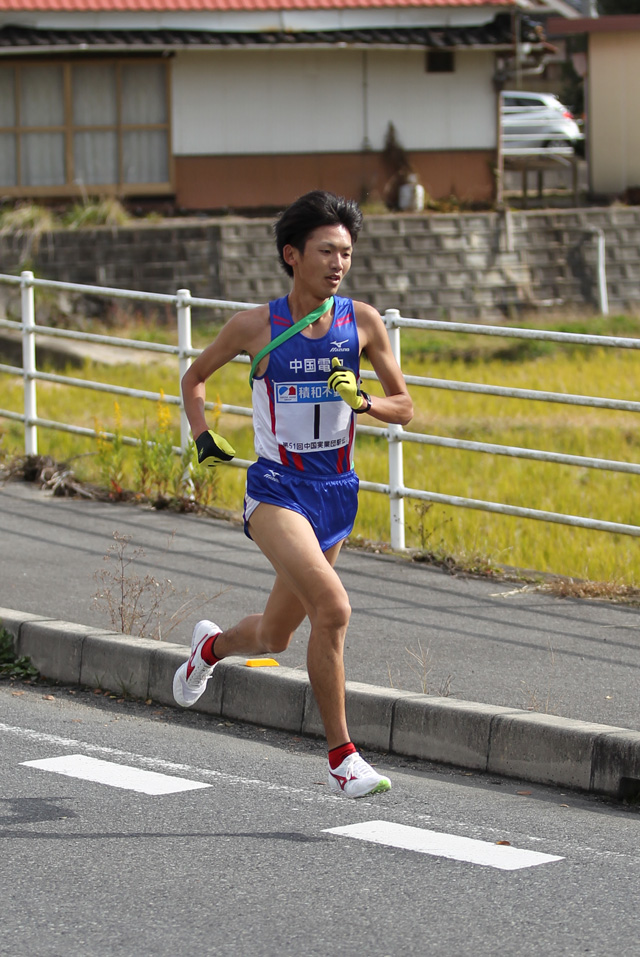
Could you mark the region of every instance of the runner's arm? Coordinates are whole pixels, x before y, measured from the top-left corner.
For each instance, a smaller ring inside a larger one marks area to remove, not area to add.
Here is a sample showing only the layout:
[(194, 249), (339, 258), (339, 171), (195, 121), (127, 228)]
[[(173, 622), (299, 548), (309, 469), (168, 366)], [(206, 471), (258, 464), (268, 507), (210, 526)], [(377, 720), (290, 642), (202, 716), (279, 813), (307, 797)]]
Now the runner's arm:
[(196, 438), (208, 429), (205, 412), (206, 381), (217, 371), (242, 352), (248, 352), (251, 357), (266, 343), (269, 333), (269, 315), (268, 306), (260, 306), (245, 312), (235, 314), (223, 327), (216, 338), (194, 361), (183, 377), (181, 384), (185, 410), (194, 438)]
[(372, 417), (387, 423), (406, 425), (413, 416), (413, 403), (406, 386), (402, 372), (395, 359), (384, 323), (379, 313), (370, 305), (357, 301), (354, 305), (361, 348), (371, 363), (385, 393), (384, 397), (371, 395), (371, 407), (368, 412)]

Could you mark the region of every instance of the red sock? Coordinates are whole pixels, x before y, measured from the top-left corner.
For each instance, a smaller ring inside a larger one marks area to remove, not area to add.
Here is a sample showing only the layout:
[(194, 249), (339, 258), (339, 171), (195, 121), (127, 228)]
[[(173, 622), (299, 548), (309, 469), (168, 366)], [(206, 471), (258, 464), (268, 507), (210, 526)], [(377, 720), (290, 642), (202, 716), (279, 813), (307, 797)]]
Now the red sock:
[(334, 770), (341, 764), (348, 755), (355, 753), (357, 750), (355, 746), (352, 742), (347, 742), (347, 743), (332, 749), (328, 753), (330, 768)]
[(221, 632), (217, 632), (216, 634), (206, 639), (201, 649), (201, 656), (204, 662), (212, 666), (218, 663), (219, 659), (214, 652), (214, 646), (217, 639), (220, 636)]

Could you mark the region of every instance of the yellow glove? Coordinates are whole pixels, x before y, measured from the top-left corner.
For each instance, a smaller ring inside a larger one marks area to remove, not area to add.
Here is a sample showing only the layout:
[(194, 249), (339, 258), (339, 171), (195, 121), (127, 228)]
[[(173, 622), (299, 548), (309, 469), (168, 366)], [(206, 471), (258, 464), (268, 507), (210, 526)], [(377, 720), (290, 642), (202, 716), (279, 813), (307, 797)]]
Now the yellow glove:
[(222, 461), (231, 461), (235, 455), (235, 451), (228, 441), (213, 431), (207, 431), (200, 434), (196, 440), (196, 447), (198, 455), (198, 463), (206, 465), (208, 467), (214, 467)]
[(328, 387), (339, 394), (342, 399), (356, 412), (364, 412), (369, 411), (371, 404), (370, 396), (360, 390), (355, 374), (352, 370), (342, 367), (340, 358), (334, 357), (331, 362), (333, 370), (328, 379)]

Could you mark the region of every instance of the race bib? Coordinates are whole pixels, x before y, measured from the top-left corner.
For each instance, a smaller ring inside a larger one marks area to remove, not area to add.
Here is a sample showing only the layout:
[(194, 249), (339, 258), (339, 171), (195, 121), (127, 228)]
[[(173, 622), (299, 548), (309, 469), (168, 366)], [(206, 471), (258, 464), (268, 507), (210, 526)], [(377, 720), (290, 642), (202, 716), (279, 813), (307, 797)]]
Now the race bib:
[(276, 421), (276, 434), (278, 442), (291, 451), (304, 452), (343, 447), (348, 444), (351, 421), (351, 410), (338, 394), (328, 388), (326, 381), (282, 382), (274, 383), (274, 390)]

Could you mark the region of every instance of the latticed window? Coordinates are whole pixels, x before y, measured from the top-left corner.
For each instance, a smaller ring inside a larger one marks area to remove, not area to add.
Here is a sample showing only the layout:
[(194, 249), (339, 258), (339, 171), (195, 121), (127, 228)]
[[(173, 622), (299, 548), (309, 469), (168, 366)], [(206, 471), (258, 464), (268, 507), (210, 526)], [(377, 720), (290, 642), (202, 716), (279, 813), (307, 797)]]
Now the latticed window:
[(125, 194), (169, 191), (171, 179), (168, 64), (166, 60), (110, 60), (0, 63), (0, 188), (7, 195), (66, 195), (86, 189), (89, 193), (116, 191)]

